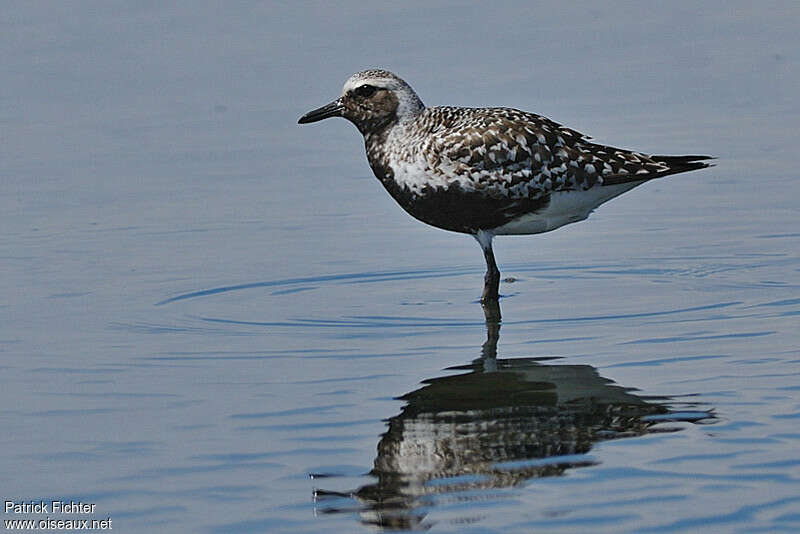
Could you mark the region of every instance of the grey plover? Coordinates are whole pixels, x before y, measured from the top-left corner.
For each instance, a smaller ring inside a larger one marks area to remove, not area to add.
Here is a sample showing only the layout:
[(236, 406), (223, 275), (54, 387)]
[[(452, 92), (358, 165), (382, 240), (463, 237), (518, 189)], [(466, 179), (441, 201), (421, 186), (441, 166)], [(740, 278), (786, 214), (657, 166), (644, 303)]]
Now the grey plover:
[(426, 107), (408, 84), (393, 73), (383, 70), (366, 70), (354, 74), (345, 83), (340, 97), (328, 104), (303, 115), (298, 122), (304, 124), (332, 117), (345, 117), (364, 135), (367, 158), (374, 173), (392, 197), (412, 216), (435, 227), (473, 235), (482, 248), (487, 267), (481, 300), (485, 303), (498, 300), (500, 275), (492, 249), (492, 238), (497, 235), (544, 233), (586, 218), (599, 205), (649, 180), (707, 167), (709, 156), (692, 155), (674, 156), (653, 155), (592, 143), (589, 137), (542, 116), (510, 108)]

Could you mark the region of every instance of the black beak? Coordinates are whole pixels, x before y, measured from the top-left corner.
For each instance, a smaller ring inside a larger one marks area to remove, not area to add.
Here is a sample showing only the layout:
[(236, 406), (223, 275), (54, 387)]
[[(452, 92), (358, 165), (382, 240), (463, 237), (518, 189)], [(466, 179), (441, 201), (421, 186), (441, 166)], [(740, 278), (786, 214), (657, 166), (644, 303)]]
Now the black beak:
[(340, 100), (338, 99), (324, 106), (309, 112), (302, 116), (298, 121), (299, 124), (303, 124), (315, 122), (328, 118), (337, 116), (341, 116), (344, 108)]

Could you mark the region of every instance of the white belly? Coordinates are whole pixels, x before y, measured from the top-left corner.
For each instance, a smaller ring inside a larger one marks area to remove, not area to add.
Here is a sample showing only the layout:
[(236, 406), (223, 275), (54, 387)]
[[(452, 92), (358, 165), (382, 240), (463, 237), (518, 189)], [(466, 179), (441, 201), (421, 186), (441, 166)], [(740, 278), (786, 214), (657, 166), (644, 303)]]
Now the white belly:
[(581, 221), (587, 218), (592, 211), (605, 202), (645, 182), (643, 181), (615, 185), (595, 187), (586, 191), (576, 190), (553, 193), (547, 207), (535, 213), (523, 215), (490, 231), (495, 235), (508, 235), (533, 234), (551, 231), (570, 223)]

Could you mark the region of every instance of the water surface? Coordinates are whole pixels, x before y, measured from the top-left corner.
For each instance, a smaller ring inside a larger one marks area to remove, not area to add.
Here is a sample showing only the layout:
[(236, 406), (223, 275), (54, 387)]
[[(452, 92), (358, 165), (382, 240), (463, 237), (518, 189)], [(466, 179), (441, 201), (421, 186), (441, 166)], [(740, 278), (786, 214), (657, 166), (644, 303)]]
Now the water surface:
[[(800, 236), (795, 142), (798, 116), (798, 9), (791, 3), (755, 8), (746, 3), (673, 3), (660, 7), (612, 3), (601, 9), (524, 4), (411, 6), (216, 4), (127, 5), (102, 2), (80, 6), (7, 5), (0, 40), (7, 67), (0, 93), (0, 257), (4, 298), (0, 303), (1, 492), (4, 500), (59, 499), (96, 503), (98, 519), (110, 517), (117, 532), (368, 532), (380, 527), (467, 532), (794, 532), (800, 528), (800, 361), (797, 329), (800, 310)], [(407, 78), (428, 105), (509, 105), (541, 113), (608, 143), (658, 153), (706, 153), (718, 156), (717, 167), (645, 185), (601, 207), (589, 220), (542, 236), (498, 238), (495, 251), (503, 274), (501, 309), (486, 316), (478, 303), (484, 262), (473, 239), (429, 228), (404, 215), (370, 174), (357, 132), (342, 120), (298, 128), (299, 115), (334, 98), (349, 73), (370, 66), (385, 66)]]

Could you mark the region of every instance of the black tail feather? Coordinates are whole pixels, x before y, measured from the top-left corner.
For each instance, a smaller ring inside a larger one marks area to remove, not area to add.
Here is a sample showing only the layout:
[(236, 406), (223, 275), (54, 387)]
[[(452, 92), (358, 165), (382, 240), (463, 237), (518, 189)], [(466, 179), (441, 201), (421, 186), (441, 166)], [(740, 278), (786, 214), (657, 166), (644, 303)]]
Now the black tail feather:
[(716, 159), (712, 156), (702, 155), (683, 155), (679, 156), (657, 155), (652, 155), (651, 158), (656, 161), (665, 163), (670, 166), (696, 165), (698, 164), (702, 165), (702, 168), (714, 165), (707, 163), (700, 163), (698, 162)]
[(670, 175), (701, 169), (710, 167), (714, 165), (713, 163), (708, 163), (707, 160), (712, 160), (717, 158), (705, 155), (684, 155), (678, 156), (656, 155), (651, 155), (650, 158), (655, 161), (666, 164), (669, 168), (663, 171), (646, 175), (633, 175), (629, 174), (608, 176), (603, 178), (603, 185), (613, 185), (638, 181), (645, 181)]
[(706, 161), (715, 159), (713, 156), (699, 155), (667, 156), (661, 155), (654, 155), (650, 157), (656, 161), (665, 163), (671, 168), (668, 170), (659, 174), (658, 177), (706, 168), (714, 165)]

